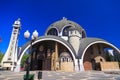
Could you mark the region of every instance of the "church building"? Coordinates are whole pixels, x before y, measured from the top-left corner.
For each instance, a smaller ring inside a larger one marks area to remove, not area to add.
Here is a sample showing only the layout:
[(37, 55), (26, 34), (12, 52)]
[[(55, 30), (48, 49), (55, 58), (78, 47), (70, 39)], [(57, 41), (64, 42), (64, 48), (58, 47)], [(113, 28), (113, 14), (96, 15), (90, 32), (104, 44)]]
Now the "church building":
[[(66, 72), (73, 71), (78, 71), (95, 70), (104, 71), (115, 70), (119, 70), (119, 65), (117, 60), (111, 60), (113, 61), (107, 60), (108, 54), (107, 56), (106, 50), (108, 50), (110, 49), (115, 51), (118, 55), (120, 54), (120, 50), (117, 47), (103, 39), (97, 38), (87, 37), (87, 35), (85, 29), (75, 22), (67, 19), (68, 18), (62, 18), (64, 19), (55, 22), (50, 25), (43, 36), (39, 36), (36, 40), (31, 43), (31, 41), (27, 42), (26, 44), (22, 46), (20, 53), (17, 60), (16, 68), (20, 67), (21, 60), (26, 51), (31, 48), (31, 44), (32, 46), (32, 50), (29, 57), (30, 57), (31, 65), (30, 69), (33, 70), (40, 70), (59, 71), (68, 71)], [(111, 55), (110, 53), (109, 55)]]
[[(87, 37), (85, 29), (84, 29), (77, 23), (73, 21), (67, 20), (66, 18), (62, 18), (64, 19), (55, 22), (50, 25), (46, 31), (44, 36), (39, 37), (36, 41), (33, 42), (32, 47), (33, 49), (31, 55), (31, 70), (48, 70), (71, 71), (76, 71), (95, 70), (104, 70), (102, 71), (109, 70), (119, 70), (119, 68), (118, 61), (107, 61), (106, 57), (105, 50), (110, 49), (114, 50), (115, 51), (119, 54), (120, 53), (119, 49), (112, 44), (108, 42), (105, 40), (98, 38), (91, 38)], [(23, 46), (21, 51), (21, 55), (23, 55), (28, 48), (30, 48), (30, 44), (29, 42)], [(21, 60), (21, 56), (19, 60)], [(35, 66), (32, 66), (33, 65)]]

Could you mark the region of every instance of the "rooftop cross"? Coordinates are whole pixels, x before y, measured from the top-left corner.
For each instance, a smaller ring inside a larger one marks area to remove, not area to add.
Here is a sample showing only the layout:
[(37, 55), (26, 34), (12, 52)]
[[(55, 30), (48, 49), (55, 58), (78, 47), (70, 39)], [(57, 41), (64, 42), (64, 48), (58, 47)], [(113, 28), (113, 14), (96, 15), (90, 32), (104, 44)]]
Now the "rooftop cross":
[(67, 18), (65, 17), (63, 17), (63, 20), (67, 20)]

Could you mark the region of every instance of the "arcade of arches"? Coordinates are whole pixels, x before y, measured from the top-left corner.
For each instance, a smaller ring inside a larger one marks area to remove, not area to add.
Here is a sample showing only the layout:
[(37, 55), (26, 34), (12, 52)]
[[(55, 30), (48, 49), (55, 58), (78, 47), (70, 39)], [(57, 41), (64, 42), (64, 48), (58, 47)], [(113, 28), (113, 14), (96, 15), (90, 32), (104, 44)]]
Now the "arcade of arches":
[[(74, 65), (73, 60), (73, 59), (69, 51), (65, 46), (60, 43), (53, 41), (43, 41), (41, 42), (40, 42), (32, 46), (32, 50), (33, 49), (31, 54), (30, 56), (31, 62), (30, 66), (31, 64), (30, 70), (54, 70), (69, 71), (73, 71), (74, 68), (73, 63)], [(69, 70), (68, 66), (72, 66), (71, 67)]]

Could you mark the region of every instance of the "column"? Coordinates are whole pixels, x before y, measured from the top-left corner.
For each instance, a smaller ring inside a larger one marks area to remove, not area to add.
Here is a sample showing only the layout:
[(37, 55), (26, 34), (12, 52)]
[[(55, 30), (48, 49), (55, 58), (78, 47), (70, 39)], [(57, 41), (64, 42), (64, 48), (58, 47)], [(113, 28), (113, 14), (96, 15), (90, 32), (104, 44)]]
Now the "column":
[(74, 61), (75, 65), (74, 68), (75, 66), (75, 71), (79, 71), (78, 60), (79, 59), (75, 59), (75, 63)]
[(20, 62), (17, 62), (16, 67), (14, 71), (15, 72), (20, 72)]
[(79, 63), (80, 67), (79, 65), (80, 69), (79, 67), (80, 71), (84, 71), (84, 69), (83, 60), (81, 59), (79, 59)]
[(51, 59), (51, 70), (55, 70), (55, 65), (54, 67), (55, 61), (54, 62), (55, 59), (55, 52), (52, 52)]
[(54, 65), (55, 63), (54, 68), (56, 71), (58, 59), (58, 43), (56, 41), (55, 46), (55, 62)]

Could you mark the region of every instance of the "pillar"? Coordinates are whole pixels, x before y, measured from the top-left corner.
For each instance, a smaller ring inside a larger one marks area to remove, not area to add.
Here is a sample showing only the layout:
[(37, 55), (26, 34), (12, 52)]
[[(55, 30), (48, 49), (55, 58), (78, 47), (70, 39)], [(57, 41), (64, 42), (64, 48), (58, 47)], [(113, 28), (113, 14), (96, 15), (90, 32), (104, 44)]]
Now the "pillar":
[(20, 63), (18, 62), (14, 70), (14, 72), (20, 72)]
[(55, 71), (57, 67), (58, 57), (58, 43), (56, 41), (55, 46), (55, 60), (54, 63), (55, 61), (54, 65), (55, 63), (54, 67)]
[(79, 67), (80, 71), (84, 71), (84, 69), (83, 60), (81, 59), (79, 59), (79, 64), (80, 66)]
[(75, 67), (75, 71), (79, 71), (78, 59), (75, 59), (75, 60), (74, 64), (75, 62), (74, 67)]

